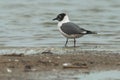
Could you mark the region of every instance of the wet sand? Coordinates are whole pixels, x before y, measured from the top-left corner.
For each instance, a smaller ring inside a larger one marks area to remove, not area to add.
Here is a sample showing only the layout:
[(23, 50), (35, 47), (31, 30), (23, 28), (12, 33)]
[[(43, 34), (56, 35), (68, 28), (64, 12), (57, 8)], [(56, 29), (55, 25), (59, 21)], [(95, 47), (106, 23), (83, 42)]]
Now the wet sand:
[[(16, 80), (27, 79), (34, 80), (45, 77), (45, 75), (47, 76), (53, 73), (55, 74), (55, 72), (57, 77), (57, 73), (64, 74), (70, 74), (69, 72), (73, 72), (71, 74), (76, 74), (81, 72), (86, 73), (88, 73), (92, 71), (110, 70), (120, 70), (120, 54), (116, 53), (107, 53), (100, 51), (99, 51), (95, 53), (89, 52), (83, 52), (71, 54), (53, 54), (49, 52), (43, 52), (43, 54), (30, 55), (16, 54), (5, 54), (0, 56), (0, 78), (3, 80), (9, 80), (18, 79)], [(37, 75), (37, 77), (36, 78), (30, 77), (33, 76)], [(74, 78), (73, 80), (75, 80)]]

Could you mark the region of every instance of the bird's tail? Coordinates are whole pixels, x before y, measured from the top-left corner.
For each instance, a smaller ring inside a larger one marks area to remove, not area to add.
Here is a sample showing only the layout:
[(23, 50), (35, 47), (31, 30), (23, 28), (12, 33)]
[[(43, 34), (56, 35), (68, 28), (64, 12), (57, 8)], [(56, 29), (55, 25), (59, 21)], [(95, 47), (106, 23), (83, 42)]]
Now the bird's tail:
[(96, 32), (90, 31), (89, 32), (88, 29), (86, 34), (98, 34)]

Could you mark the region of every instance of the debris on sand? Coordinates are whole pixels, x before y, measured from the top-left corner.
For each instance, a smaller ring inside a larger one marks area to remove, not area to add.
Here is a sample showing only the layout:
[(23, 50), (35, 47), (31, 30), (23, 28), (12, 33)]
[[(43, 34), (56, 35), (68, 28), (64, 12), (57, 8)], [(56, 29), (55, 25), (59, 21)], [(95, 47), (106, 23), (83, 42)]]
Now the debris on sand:
[(32, 71), (31, 70), (31, 65), (25, 65), (24, 70), (26, 72)]
[(2, 56), (9, 56), (20, 57), (24, 56), (24, 54), (22, 53), (18, 54), (12, 53), (14, 54), (5, 54)]
[(33, 69), (31, 65), (25, 65), (24, 69), (24, 73), (25, 72), (37, 71), (38, 70), (34, 68)]
[(63, 63), (64, 68), (66, 66), (71, 66), (73, 64), (69, 63)]
[(87, 65), (83, 64), (77, 65), (69, 63), (64, 63), (63, 66), (63, 68), (68, 68), (81, 69), (87, 69), (89, 67)]
[(42, 54), (54, 54), (50, 51), (52, 50), (46, 50), (41, 53)]
[(54, 54), (51, 52), (47, 52), (45, 51), (40, 54)]

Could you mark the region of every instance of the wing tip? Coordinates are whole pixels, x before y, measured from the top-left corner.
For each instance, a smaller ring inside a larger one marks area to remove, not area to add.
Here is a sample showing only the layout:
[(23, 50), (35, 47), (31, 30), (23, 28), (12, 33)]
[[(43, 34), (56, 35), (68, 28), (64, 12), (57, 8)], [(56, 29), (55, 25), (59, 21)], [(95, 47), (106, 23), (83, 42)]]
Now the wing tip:
[(86, 34), (97, 34), (97, 32), (89, 31), (88, 30)]

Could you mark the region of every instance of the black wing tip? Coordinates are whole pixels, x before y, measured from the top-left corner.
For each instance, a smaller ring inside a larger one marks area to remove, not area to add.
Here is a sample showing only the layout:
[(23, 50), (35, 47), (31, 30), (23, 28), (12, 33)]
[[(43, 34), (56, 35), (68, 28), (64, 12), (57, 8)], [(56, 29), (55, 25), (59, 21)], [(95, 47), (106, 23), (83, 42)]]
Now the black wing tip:
[(97, 32), (89, 31), (87, 31), (87, 34), (97, 34)]

